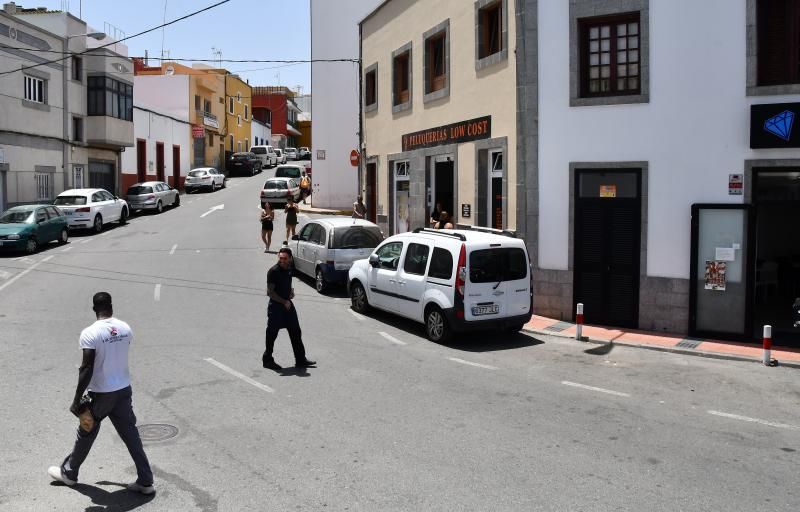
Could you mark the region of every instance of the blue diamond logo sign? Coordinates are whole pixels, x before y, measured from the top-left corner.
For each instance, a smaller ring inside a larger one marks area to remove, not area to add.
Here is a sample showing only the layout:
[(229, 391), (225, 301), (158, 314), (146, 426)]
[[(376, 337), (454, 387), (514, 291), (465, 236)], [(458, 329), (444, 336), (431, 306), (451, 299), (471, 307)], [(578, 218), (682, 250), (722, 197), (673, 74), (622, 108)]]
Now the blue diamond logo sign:
[(790, 140), (795, 114), (791, 111), (787, 110), (779, 114), (766, 120), (764, 126), (764, 130), (786, 141)]

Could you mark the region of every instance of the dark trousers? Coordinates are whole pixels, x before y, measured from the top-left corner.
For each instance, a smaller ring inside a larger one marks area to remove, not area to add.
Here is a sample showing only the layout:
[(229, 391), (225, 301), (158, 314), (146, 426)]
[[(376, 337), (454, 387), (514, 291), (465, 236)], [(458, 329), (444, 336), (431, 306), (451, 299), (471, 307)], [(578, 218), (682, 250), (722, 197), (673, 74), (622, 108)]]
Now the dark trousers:
[(78, 427), (77, 436), (73, 450), (64, 460), (61, 467), (65, 475), (72, 480), (77, 480), (80, 467), (87, 457), (98, 434), (102, 420), (108, 417), (126, 446), (136, 466), (138, 478), (137, 484), (148, 486), (153, 484), (153, 476), (136, 424), (137, 420), (132, 408), (132, 390), (129, 386), (120, 390), (106, 393), (89, 393), (92, 398), (91, 410), (95, 420), (95, 426), (91, 431), (87, 432)]
[(274, 344), (280, 330), (286, 328), (289, 334), (296, 363), (306, 361), (305, 350), (302, 340), (301, 330), (296, 310), (294, 306), (288, 311), (283, 305), (277, 304), (270, 304), (268, 308), (268, 318), (266, 332), (266, 348), (261, 360), (265, 363), (274, 362), (273, 356)]

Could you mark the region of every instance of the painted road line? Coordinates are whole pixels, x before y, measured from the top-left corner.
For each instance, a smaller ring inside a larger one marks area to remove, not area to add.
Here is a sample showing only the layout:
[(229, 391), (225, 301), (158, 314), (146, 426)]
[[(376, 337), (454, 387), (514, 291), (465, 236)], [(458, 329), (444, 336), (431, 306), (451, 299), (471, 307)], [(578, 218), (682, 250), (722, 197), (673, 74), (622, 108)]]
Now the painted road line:
[(60, 251), (62, 252), (68, 252), (74, 248), (71, 246), (66, 248), (65, 248)]
[(407, 343), (400, 340), (392, 336), (385, 332), (378, 332), (379, 335), (391, 342), (398, 345), (407, 345)]
[(177, 244), (174, 244), (171, 249), (169, 253), (169, 255), (174, 255), (176, 250), (178, 246)]
[(564, 385), (578, 388), (597, 392), (623, 397), (630, 397), (630, 394), (607, 389), (568, 381), (562, 381), (561, 383)]
[(51, 255), (35, 263), (20, 273), (10, 279), (0, 286), (0, 292), (6, 288), (28, 273), (32, 271), (40, 265), (48, 261), (54, 257)]
[(232, 375), (257, 388), (270, 393), (274, 393), (273, 389), (249, 377), (244, 375), (237, 371), (217, 361), (212, 358), (205, 358), (204, 360), (209, 363)]
[(464, 360), (458, 358), (448, 357), (447, 359), (454, 362), (471, 366), (492, 370), (498, 370), (499, 368), (494, 366), (482, 364)]
[(156, 301), (160, 301), (161, 290), (161, 286), (163, 286), (159, 283), (155, 285), (154, 294), (154, 300)]
[(755, 423), (767, 426), (778, 428), (800, 431), (800, 426), (778, 423), (760, 419), (712, 410), (709, 410), (708, 413), (716, 416), (748, 422)]
[(0, 279), (5, 280), (11, 277), (13, 275), (9, 272), (0, 270)]
[(199, 217), (203, 218), (217, 210), (224, 210), (224, 204), (221, 204), (216, 206), (212, 207), (206, 212)]
[(85, 244), (89, 243), (94, 239), (90, 238), (86, 238), (79, 243), (84, 244)]
[(357, 320), (362, 321), (366, 320), (366, 318), (365, 316), (358, 313), (349, 308), (348, 309), (348, 310)]

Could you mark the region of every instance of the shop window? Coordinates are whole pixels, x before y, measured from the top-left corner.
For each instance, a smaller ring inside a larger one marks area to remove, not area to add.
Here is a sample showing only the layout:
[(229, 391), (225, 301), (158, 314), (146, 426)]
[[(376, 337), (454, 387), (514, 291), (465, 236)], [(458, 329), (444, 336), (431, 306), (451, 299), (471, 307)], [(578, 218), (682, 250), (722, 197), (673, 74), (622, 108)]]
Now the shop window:
[(795, 0), (758, 0), (756, 13), (757, 25), (757, 46), (758, 86), (792, 84), (800, 83), (800, 3)]
[(377, 64), (375, 64), (366, 70), (364, 78), (364, 108), (377, 107)]
[(503, 21), (502, 2), (498, 0), (478, 10), (478, 30), (479, 46), (478, 57), (482, 59), (501, 52), (504, 48), (502, 35), (503, 29)]
[(639, 12), (617, 16), (585, 19), (579, 20), (580, 34), (581, 69), (581, 97), (632, 95), (640, 94), (641, 89), (640, 80), (640, 33)]
[(394, 57), (393, 62), (393, 106), (399, 106), (409, 103), (411, 98), (411, 52), (408, 50)]
[(409, 201), (410, 195), (410, 184), (409, 175), (410, 167), (408, 161), (399, 161), (394, 164), (395, 188), (394, 214), (395, 220), (395, 234), (409, 231), (410, 225)]

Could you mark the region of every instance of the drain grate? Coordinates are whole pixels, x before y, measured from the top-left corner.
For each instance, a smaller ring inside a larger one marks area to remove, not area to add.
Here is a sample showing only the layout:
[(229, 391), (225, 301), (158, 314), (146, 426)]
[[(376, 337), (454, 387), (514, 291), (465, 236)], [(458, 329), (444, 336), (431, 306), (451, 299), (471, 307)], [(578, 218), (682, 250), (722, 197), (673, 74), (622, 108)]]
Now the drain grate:
[(545, 328), (545, 330), (555, 332), (561, 332), (569, 328), (574, 326), (574, 324), (567, 322), (560, 321), (556, 323)]
[(178, 428), (172, 425), (166, 424), (144, 424), (137, 427), (143, 442), (153, 442), (162, 441), (176, 437), (179, 432)]
[(698, 339), (690, 338), (686, 338), (679, 342), (676, 347), (692, 349), (696, 349), (704, 341)]

